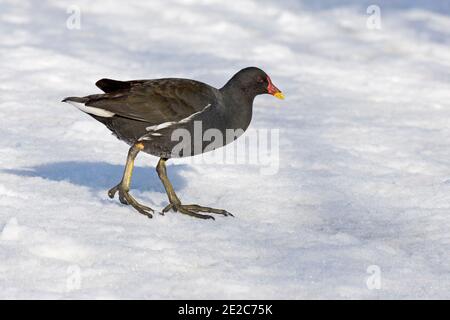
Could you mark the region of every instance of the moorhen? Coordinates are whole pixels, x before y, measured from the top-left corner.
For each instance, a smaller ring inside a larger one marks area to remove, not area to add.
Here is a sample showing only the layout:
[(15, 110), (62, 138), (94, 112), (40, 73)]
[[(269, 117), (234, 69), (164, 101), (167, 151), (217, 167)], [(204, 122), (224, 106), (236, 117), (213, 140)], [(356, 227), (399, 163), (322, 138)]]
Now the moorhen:
[[(134, 207), (138, 212), (151, 218), (154, 210), (137, 202), (129, 193), (134, 161), (138, 153), (142, 151), (161, 158), (156, 167), (158, 175), (164, 186), (170, 203), (162, 210), (162, 215), (171, 209), (190, 216), (206, 219), (214, 219), (213, 217), (199, 212), (219, 214), (226, 216), (232, 215), (225, 210), (216, 209), (197, 205), (183, 205), (177, 196), (167, 176), (165, 163), (169, 158), (191, 156), (215, 149), (235, 140), (239, 135), (232, 135), (234, 139), (224, 139), (216, 142), (212, 149), (210, 139), (203, 139), (204, 133), (213, 131), (225, 137), (228, 129), (243, 133), (250, 125), (254, 98), (261, 94), (270, 94), (280, 99), (284, 99), (284, 95), (272, 82), (269, 76), (259, 68), (249, 67), (238, 71), (220, 90), (199, 81), (175, 78), (122, 81), (101, 78), (95, 85), (106, 93), (90, 95), (85, 97), (67, 97), (63, 101), (73, 105), (102, 123), (119, 138), (131, 146), (128, 155), (122, 180), (118, 185), (109, 190), (108, 195), (112, 199), (118, 191), (120, 202)], [(184, 138), (180, 144), (180, 137)]]

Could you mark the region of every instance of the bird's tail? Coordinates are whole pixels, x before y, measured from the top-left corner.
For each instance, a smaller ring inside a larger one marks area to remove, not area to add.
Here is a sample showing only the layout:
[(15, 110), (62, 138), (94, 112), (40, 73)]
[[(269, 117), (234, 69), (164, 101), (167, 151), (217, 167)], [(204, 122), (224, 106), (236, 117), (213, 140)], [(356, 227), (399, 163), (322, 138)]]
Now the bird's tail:
[(71, 102), (82, 103), (86, 103), (88, 100), (88, 98), (84, 97), (67, 97), (63, 99), (62, 102)]
[(89, 96), (87, 97), (68, 97), (63, 99), (62, 102), (66, 102), (74, 106), (80, 110), (93, 116), (105, 117), (107, 118), (112, 117), (116, 114), (112, 112), (104, 109), (85, 105), (90, 101)]

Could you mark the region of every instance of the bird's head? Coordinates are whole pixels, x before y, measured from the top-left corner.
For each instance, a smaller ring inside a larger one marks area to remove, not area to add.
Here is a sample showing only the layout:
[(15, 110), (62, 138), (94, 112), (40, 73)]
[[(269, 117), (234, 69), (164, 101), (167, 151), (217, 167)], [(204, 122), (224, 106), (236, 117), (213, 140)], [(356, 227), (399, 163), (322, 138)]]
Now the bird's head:
[(279, 99), (284, 99), (284, 95), (272, 82), (269, 76), (262, 70), (256, 67), (249, 67), (241, 70), (233, 76), (227, 84), (233, 87), (243, 91), (247, 95), (254, 97), (261, 94), (270, 94), (274, 96)]

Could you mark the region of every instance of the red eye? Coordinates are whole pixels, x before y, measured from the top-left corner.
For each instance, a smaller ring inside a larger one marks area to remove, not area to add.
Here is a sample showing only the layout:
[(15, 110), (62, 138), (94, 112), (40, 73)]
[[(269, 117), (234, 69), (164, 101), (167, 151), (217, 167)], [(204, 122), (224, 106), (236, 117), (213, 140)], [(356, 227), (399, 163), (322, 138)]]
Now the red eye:
[(259, 83), (263, 83), (264, 81), (265, 80), (260, 77), (259, 76), (257, 82)]

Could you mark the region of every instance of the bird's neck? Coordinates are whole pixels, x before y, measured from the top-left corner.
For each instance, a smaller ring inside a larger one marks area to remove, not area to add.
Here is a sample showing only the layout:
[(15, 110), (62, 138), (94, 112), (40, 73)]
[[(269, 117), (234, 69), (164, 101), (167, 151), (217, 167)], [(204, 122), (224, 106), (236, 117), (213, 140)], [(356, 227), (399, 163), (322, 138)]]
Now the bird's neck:
[(238, 83), (230, 80), (225, 86), (220, 89), (223, 96), (227, 101), (233, 102), (233, 104), (238, 106), (245, 107), (250, 110), (252, 107), (255, 96), (255, 94), (251, 93), (240, 87)]
[(249, 126), (252, 116), (253, 103), (255, 96), (245, 91), (233, 84), (227, 83), (224, 87), (220, 89), (226, 108), (228, 109), (231, 116), (230, 123), (230, 127), (234, 129), (241, 129), (245, 130)]

